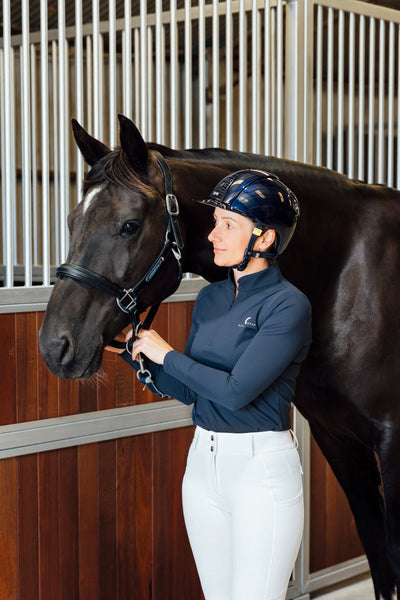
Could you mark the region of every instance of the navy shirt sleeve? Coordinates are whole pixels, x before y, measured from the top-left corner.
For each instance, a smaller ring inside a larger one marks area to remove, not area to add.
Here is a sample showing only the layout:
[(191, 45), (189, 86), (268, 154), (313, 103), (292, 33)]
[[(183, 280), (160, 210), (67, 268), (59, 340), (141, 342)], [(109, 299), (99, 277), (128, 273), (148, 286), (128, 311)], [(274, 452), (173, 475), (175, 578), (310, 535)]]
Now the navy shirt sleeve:
[(165, 358), (163, 371), (182, 382), (197, 394), (230, 410), (238, 410), (255, 400), (267, 388), (294, 362), (301, 363), (308, 349), (311, 317), (309, 302), (303, 295), (292, 297), (285, 297), (272, 313), (267, 316), (259, 330), (251, 341), (230, 372), (208, 366), (176, 351), (170, 351)]

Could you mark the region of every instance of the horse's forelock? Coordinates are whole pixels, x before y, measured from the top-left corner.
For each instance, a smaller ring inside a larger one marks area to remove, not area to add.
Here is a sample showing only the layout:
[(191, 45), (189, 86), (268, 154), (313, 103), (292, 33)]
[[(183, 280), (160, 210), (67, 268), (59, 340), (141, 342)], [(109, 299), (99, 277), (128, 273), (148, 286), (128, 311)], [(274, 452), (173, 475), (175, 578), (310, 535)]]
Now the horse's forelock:
[(83, 193), (85, 194), (93, 187), (108, 182), (114, 185), (122, 187), (130, 191), (138, 193), (145, 197), (150, 197), (154, 196), (154, 188), (148, 184), (132, 169), (127, 156), (122, 150), (118, 149), (108, 154), (97, 162), (90, 170), (87, 174), (83, 182)]

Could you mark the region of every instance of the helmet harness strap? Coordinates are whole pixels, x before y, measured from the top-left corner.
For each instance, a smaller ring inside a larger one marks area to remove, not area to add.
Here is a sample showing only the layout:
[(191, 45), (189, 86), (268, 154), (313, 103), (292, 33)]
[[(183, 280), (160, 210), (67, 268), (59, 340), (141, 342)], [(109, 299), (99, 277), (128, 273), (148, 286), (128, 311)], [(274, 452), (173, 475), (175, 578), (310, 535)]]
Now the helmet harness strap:
[(278, 253), (277, 250), (273, 251), (260, 252), (253, 250), (255, 242), (262, 234), (266, 229), (261, 223), (257, 223), (254, 228), (247, 247), (244, 253), (243, 259), (241, 263), (232, 267), (237, 269), (239, 271), (243, 271), (246, 269), (251, 257), (259, 258), (274, 259), (276, 258)]

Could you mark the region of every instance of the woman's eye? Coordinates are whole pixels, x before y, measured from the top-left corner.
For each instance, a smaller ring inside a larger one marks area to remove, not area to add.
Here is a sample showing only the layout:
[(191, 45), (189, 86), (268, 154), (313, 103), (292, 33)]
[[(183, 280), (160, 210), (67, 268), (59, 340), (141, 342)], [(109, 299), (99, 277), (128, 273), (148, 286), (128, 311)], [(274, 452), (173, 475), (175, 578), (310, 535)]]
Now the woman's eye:
[(132, 220), (128, 220), (130, 221), (125, 222), (122, 227), (121, 230), (121, 234), (127, 236), (131, 236), (135, 234), (139, 231), (140, 227), (140, 223), (138, 221)]

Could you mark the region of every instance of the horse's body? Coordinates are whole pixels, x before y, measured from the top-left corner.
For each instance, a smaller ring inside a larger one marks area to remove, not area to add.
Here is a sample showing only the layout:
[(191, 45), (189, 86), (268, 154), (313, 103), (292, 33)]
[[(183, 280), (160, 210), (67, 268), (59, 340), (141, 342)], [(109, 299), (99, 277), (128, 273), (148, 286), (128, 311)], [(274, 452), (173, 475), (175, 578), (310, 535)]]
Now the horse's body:
[[(132, 285), (147, 269), (162, 245), (166, 222), (162, 179), (152, 152), (157, 149), (166, 158), (172, 173), (175, 193), (181, 206), (180, 223), (184, 240), (183, 269), (203, 276), (212, 281), (225, 277), (225, 272), (215, 267), (207, 234), (212, 226), (212, 212), (193, 200), (207, 197), (215, 184), (225, 175), (241, 168), (259, 168), (277, 174), (298, 196), (301, 208), (301, 226), (292, 247), (279, 261), (283, 274), (309, 297), (313, 310), (313, 343), (299, 379), (295, 405), (309, 421), (312, 432), (348, 497), (371, 568), (377, 598), (389, 599), (400, 582), (400, 407), (397, 388), (400, 369), (400, 191), (356, 182), (329, 170), (288, 161), (215, 149), (176, 151), (153, 144), (146, 145), (130, 121), (121, 118), (121, 151), (110, 154), (104, 146), (75, 126), (75, 137), (86, 159), (94, 167), (85, 181), (83, 201), (70, 213), (71, 247), (68, 260), (92, 270), (125, 287)], [(117, 307), (113, 299), (68, 279), (57, 281), (50, 299), (40, 338), (41, 351), (49, 367), (56, 375), (68, 378), (89, 376), (99, 368), (104, 347), (127, 324), (127, 317)], [(174, 293), (176, 285), (176, 264), (170, 257), (141, 297), (141, 309)], [(385, 500), (381, 492), (381, 480), (375, 453), (379, 456)], [(126, 230), (127, 221), (135, 223)]]

